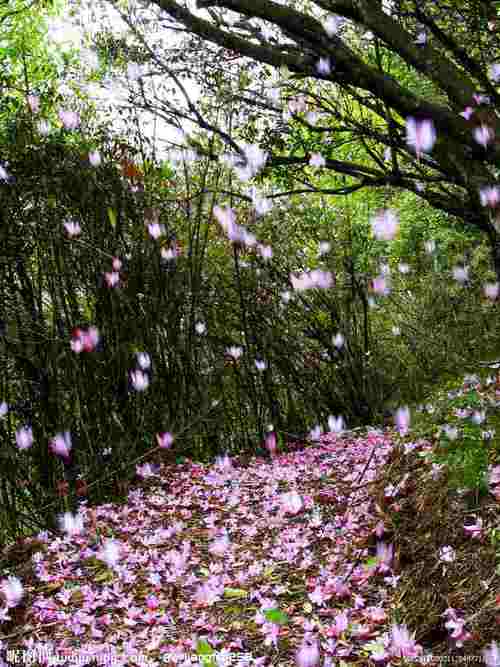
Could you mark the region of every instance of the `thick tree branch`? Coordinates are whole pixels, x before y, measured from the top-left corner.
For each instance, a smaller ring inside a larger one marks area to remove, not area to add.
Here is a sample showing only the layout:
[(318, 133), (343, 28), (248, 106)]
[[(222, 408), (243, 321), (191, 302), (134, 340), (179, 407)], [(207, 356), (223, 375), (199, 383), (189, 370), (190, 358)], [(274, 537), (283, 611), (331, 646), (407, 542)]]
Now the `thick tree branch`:
[(421, 23), (426, 26), (437, 39), (448, 49), (452, 52), (455, 57), (464, 67), (469, 73), (476, 77), (493, 100), (498, 104), (499, 100), (499, 96), (479, 63), (470, 56), (467, 51), (458, 44), (450, 34), (444, 32), (430, 16), (423, 11), (416, 2), (415, 10), (416, 16)]
[[(328, 47), (324, 38), (326, 34), (320, 23), (309, 17), (304, 38), (316, 44), (320, 44), (323, 55), (331, 54), (335, 61), (335, 66), (330, 75), (320, 75), (316, 68), (317, 58), (310, 55), (300, 56), (282, 52), (279, 48), (256, 45), (251, 42), (219, 29), (209, 22), (201, 19), (182, 7), (174, 0), (154, 0), (155, 3), (175, 19), (190, 28), (192, 32), (227, 49), (239, 52), (242, 55), (276, 67), (286, 66), (292, 71), (311, 77), (330, 80), (345, 86), (350, 85), (366, 90), (385, 100), (388, 105), (404, 117), (420, 112), (432, 117), (438, 130), (444, 132), (462, 141), (468, 130), (465, 120), (445, 107), (430, 103), (407, 90), (391, 77), (376, 70), (362, 61), (337, 38), (329, 39)], [(280, 15), (279, 8), (287, 15), (287, 10), (276, 4), (272, 10), (272, 15), (278, 22)], [(310, 32), (314, 26), (320, 26), (321, 31), (315, 35)], [(246, 6), (251, 0), (238, 0)]]
[[(474, 83), (450, 61), (430, 46), (418, 47), (414, 44), (412, 37), (395, 21), (381, 10), (381, 5), (371, 0), (357, 0), (357, 3), (339, 3), (344, 7), (343, 11), (351, 18), (371, 30), (407, 62), (426, 76), (432, 74), (431, 78), (446, 92), (459, 108), (464, 108), (470, 101), (475, 91)], [(217, 6), (226, 8), (250, 17), (255, 17), (272, 22), (284, 30), (301, 45), (306, 42), (317, 49), (326, 49), (329, 53), (333, 42), (336, 64), (343, 66), (357, 57), (336, 37), (332, 38), (327, 35), (324, 28), (320, 22), (307, 15), (269, 0), (198, 0), (198, 7)]]
[[(500, 234), (496, 233), (487, 211), (479, 204), (479, 190), (496, 179), (495, 169), (500, 155), (500, 136), (480, 144), (472, 131), (484, 122), (500, 135), (500, 126), (493, 109), (485, 121), (480, 115), (468, 122), (459, 113), (472, 102), (478, 80), (495, 100), (499, 99), (489, 83), (484, 62), (478, 63), (447, 31), (436, 18), (427, 16), (432, 0), (422, 0), (421, 17), (437, 38), (430, 44), (417, 45), (411, 33), (415, 14), (387, 14), (377, 0), (313, 0), (315, 6), (347, 19), (372, 32), (385, 50), (409, 67), (410, 75), (398, 81), (387, 73), (381, 50), (377, 54), (377, 66), (373, 65), (371, 48), (369, 54), (350, 46), (348, 29), (331, 35), (319, 20), (284, 3), (273, 0), (198, 0), (198, 7), (211, 9), (213, 23), (189, 11), (181, 0), (150, 0), (188, 31), (235, 54), (235, 58), (246, 58), (279, 69), (285, 67), (292, 73), (290, 79), (305, 80), (304, 89), (312, 81), (336, 85), (327, 94), (340, 91), (359, 106), (353, 109), (344, 104), (339, 110), (338, 97), (328, 105), (320, 103), (336, 127), (330, 127), (327, 120), (320, 128), (309, 126), (309, 132), (339, 134), (339, 122), (343, 131), (350, 132), (353, 140), (362, 139), (366, 163), (332, 159), (333, 144), (325, 145), (326, 169), (345, 175), (350, 179), (343, 187), (320, 191), (325, 194), (344, 194), (365, 187), (397, 187), (412, 191), (438, 209), (459, 217), (488, 234), (496, 253), (495, 265), (500, 280)], [(415, 155), (415, 148), (409, 147), (405, 121), (412, 116), (418, 119), (431, 118), (437, 133), (437, 139), (428, 153)], [(274, 167), (288, 166), (297, 186), (302, 168), (309, 174), (309, 148), (299, 129), (297, 151), (303, 155), (271, 155), (263, 173)], [(293, 44), (280, 44), (273, 38), (266, 41), (248, 25), (252, 17), (271, 24)], [(252, 94), (243, 94), (244, 102), (269, 112), (276, 111), (267, 100), (251, 100)], [(224, 9), (240, 13), (241, 21), (235, 25), (224, 22)], [(388, 146), (393, 150), (390, 166), (381, 158), (380, 150)], [(318, 71), (319, 58), (330, 58), (331, 70)], [(201, 127), (208, 127), (188, 102), (189, 111)], [(318, 105), (317, 94), (308, 90), (306, 94), (315, 100), (313, 108)], [(304, 192), (316, 192), (314, 186), (306, 181)], [(429, 84), (442, 94), (428, 94)], [(471, 14), (471, 29), (475, 35), (474, 18)], [(429, 188), (421, 188), (419, 180), (428, 184)], [(236, 151), (234, 144), (223, 137)]]
[(453, 63), (429, 45), (417, 46), (410, 34), (406, 32), (399, 23), (382, 11), (381, 5), (369, 0), (358, 0), (357, 4), (359, 13), (359, 17), (363, 24), (382, 40), (404, 60), (439, 86), (460, 109), (464, 108), (471, 100), (476, 88), (473, 82), (465, 72), (461, 72)]

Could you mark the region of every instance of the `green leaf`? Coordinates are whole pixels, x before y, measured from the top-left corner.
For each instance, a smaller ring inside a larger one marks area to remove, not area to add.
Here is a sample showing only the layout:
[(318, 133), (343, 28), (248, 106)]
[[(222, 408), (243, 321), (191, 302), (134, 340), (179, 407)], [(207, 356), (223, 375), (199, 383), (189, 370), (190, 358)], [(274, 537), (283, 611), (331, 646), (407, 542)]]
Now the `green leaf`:
[(238, 598), (245, 597), (249, 594), (248, 593), (245, 589), (226, 588), (224, 591), (224, 597), (229, 598)]
[(115, 228), (116, 226), (117, 219), (116, 217), (116, 213), (113, 208), (109, 207), (108, 208), (107, 210), (108, 218), (112, 227)]
[(205, 640), (199, 640), (197, 644), (197, 654), (200, 655), (211, 655), (213, 654), (213, 650), (209, 643)]
[(200, 656), (200, 662), (203, 664), (209, 664), (214, 662), (214, 652), (212, 648), (206, 640), (199, 640), (197, 644), (197, 649), (196, 651), (198, 656)]
[(265, 618), (269, 621), (276, 624), (283, 625), (289, 623), (289, 619), (287, 615), (283, 612), (278, 609), (265, 609), (264, 614)]

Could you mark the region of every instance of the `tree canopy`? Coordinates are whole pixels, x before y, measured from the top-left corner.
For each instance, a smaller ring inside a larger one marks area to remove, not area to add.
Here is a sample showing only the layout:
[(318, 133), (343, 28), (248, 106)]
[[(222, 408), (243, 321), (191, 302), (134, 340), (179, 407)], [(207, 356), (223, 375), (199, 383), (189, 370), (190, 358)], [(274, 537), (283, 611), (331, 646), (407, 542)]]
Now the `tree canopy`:
[[(280, 79), (305, 96), (305, 105), (292, 99), (288, 117), (327, 149), (319, 166), (344, 177), (337, 186), (325, 189), (331, 193), (348, 193), (360, 188), (389, 186), (409, 190), (435, 207), (482, 231), (491, 244), (495, 269), (500, 278), (500, 227), (495, 215), (499, 199), (495, 185), (500, 148), (497, 81), (500, 76), (496, 2), (472, 0), (461, 2), (402, 0), (375, 2), (371, 0), (320, 0), (282, 4), (268, 0), (198, 0), (195, 6), (174, 0), (152, 0), (149, 4), (191, 34), (219, 48), (220, 58), (244, 57), (246, 63), (256, 63), (279, 72)], [(310, 167), (312, 151), (275, 143), (270, 148), (266, 169), (285, 165), (296, 175)], [(252, 106), (264, 116), (283, 113), (276, 96), (264, 97), (255, 89), (252, 94), (234, 96), (234, 102)], [(218, 133), (234, 151), (238, 149), (221, 126), (214, 127), (196, 110), (195, 122)], [(325, 191), (316, 175), (307, 179), (306, 191)], [(357, 158), (340, 149), (348, 142), (355, 141)]]

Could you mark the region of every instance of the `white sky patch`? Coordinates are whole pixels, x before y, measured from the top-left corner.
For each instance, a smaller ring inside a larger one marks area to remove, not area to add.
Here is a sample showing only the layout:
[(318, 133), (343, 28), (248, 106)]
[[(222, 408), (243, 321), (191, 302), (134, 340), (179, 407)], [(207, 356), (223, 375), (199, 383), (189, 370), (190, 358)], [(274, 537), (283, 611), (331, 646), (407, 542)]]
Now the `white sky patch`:
[(82, 46), (83, 36), (79, 29), (66, 20), (61, 18), (62, 19), (54, 19), (48, 22), (48, 35), (51, 42), (62, 51), (67, 51), (73, 48)]
[[(100, 65), (96, 50), (92, 48), (92, 42), (99, 33), (109, 31), (114, 37), (122, 38), (132, 34), (131, 30), (111, 3), (92, 3), (81, 4), (73, 16), (66, 14), (48, 22), (49, 28), (49, 38), (54, 48), (61, 52), (67, 52), (75, 48), (81, 50), (81, 61), (89, 73)], [(110, 121), (114, 130), (119, 133), (130, 127), (126, 120), (130, 120), (130, 113), (121, 117), (117, 110), (124, 107), (132, 107), (129, 100), (131, 89), (139, 84), (125, 73), (111, 72), (103, 82), (87, 81), (81, 80), (78, 85), (86, 93), (96, 106), (99, 117)], [(167, 123), (156, 114), (134, 107), (133, 112), (144, 135), (153, 140), (157, 156), (165, 158), (172, 142), (180, 145), (181, 135), (177, 129)], [(181, 39), (178, 33), (166, 28), (155, 33), (155, 41), (161, 40), (171, 46)], [(149, 99), (155, 99), (151, 93), (153, 87), (158, 88), (164, 77), (160, 75), (146, 77), (142, 80), (145, 90), (150, 93)], [(183, 83), (190, 98), (195, 104), (201, 93), (200, 87), (192, 80), (184, 79)], [(148, 73), (151, 68), (154, 72), (158, 68), (153, 62), (140, 67), (143, 73)], [(184, 122), (182, 128), (186, 132), (191, 132), (197, 127), (194, 123)], [(62, 89), (67, 91), (68, 97), (72, 91), (69, 82), (61, 82)], [(147, 17), (151, 19), (159, 14), (155, 12), (147, 12)], [(144, 16), (144, 8), (139, 8), (140, 16)], [(135, 43), (137, 38), (131, 37)]]
[[(129, 60), (128, 72), (110, 70), (103, 84), (90, 81), (88, 77), (99, 64), (96, 50), (91, 47), (98, 33), (108, 33), (116, 38), (126, 38), (127, 43), (143, 47), (140, 40), (122, 18), (116, 7), (123, 7), (135, 29), (144, 37), (146, 46), (161, 60), (164, 48), (177, 48), (185, 36), (185, 32), (170, 29), (165, 22), (165, 14), (155, 5), (144, 6), (132, 0), (126, 6), (118, 4), (118, 0), (88, 1), (74, 4), (70, 1), (70, 11), (51, 25), (51, 38), (56, 48), (62, 43), (66, 49), (80, 48), (78, 69), (72, 68), (73, 86), (86, 92), (95, 103), (99, 120), (109, 122), (112, 130), (118, 134), (125, 134), (131, 143), (136, 143), (132, 137), (138, 127), (143, 136), (150, 141), (157, 159), (167, 159), (171, 149), (177, 150), (186, 144), (179, 142), (179, 131), (159, 115), (162, 110), (172, 121), (176, 110), (182, 110), (192, 117), (187, 107), (187, 103), (181, 92), (172, 93), (171, 89), (176, 87), (168, 75), (161, 73), (159, 64), (152, 59), (144, 65)], [(272, 90), (278, 94), (274, 104), (279, 107), (279, 94), (284, 74), (267, 67), (263, 67), (271, 76), (264, 87), (251, 85), (245, 92), (249, 95), (267, 95)], [(182, 83), (192, 104), (198, 104), (204, 91), (193, 79), (181, 77)], [(198, 125), (190, 120), (179, 119), (181, 129), (186, 135), (200, 131)], [(276, 36), (284, 37), (277, 27), (253, 18), (250, 23), (255, 27), (266, 28)], [(212, 20), (207, 10), (197, 10), (195, 0), (185, 3), (194, 14), (206, 20)], [(134, 102), (142, 99), (138, 89), (141, 83), (144, 89), (146, 102), (154, 108), (148, 111), (140, 109)], [(243, 19), (238, 13), (224, 10), (224, 21), (231, 23)], [(245, 123), (245, 112), (242, 107), (240, 115), (236, 111), (232, 118), (234, 127)], [(170, 109), (161, 108), (162, 99), (170, 104)], [(131, 74), (135, 71), (142, 75), (140, 82)], [(239, 63), (245, 67), (246, 58), (240, 58)], [(278, 0), (278, 4), (286, 4), (288, 0)], [(260, 119), (264, 125), (265, 113)]]

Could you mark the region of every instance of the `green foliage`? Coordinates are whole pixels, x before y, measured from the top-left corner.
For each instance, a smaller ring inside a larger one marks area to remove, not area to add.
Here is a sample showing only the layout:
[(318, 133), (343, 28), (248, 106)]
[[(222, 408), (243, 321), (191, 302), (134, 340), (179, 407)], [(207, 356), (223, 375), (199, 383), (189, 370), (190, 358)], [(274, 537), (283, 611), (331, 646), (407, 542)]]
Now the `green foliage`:
[(37, 3), (28, 9), (22, 2), (9, 2), (0, 7), (0, 79), (3, 91), (0, 103), (0, 133), (8, 133), (14, 116), (26, 108), (26, 96), (31, 93), (49, 93), (56, 78), (61, 71), (60, 55), (52, 50), (47, 39), (48, 19), (57, 14), (57, 7), (53, 7), (49, 10)]
[[(432, 412), (417, 413), (412, 437), (434, 438), (435, 444), (431, 456), (433, 463), (446, 466), (450, 488), (474, 491), (480, 496), (488, 492), (487, 473), (489, 464), (494, 461), (496, 444), (498, 440), (495, 427), (498, 422), (493, 411), (497, 409), (496, 405), (494, 387), (491, 383), (491, 377), (483, 377), (481, 393), (473, 386), (464, 384), (456, 379), (450, 381), (445, 389), (428, 397), (426, 407), (432, 407)], [(485, 421), (476, 421), (473, 415), (482, 415)]]
[(196, 653), (200, 660), (203, 665), (210, 665), (215, 664), (215, 655), (214, 651), (210, 645), (206, 640), (202, 639), (203, 640), (198, 640), (197, 644)]
[(264, 609), (263, 613), (266, 619), (270, 622), (280, 625), (285, 625), (289, 623), (289, 619), (287, 615), (278, 609)]
[(464, 488), (477, 490), (481, 493), (487, 493), (486, 473), (488, 465), (488, 452), (487, 447), (481, 435), (481, 430), (479, 426), (469, 424), (465, 424), (462, 429), (462, 435), (458, 441), (452, 441), (444, 435), (439, 441), (439, 453), (434, 457), (437, 463), (445, 463), (448, 467), (450, 484), (452, 488), (460, 489)]

